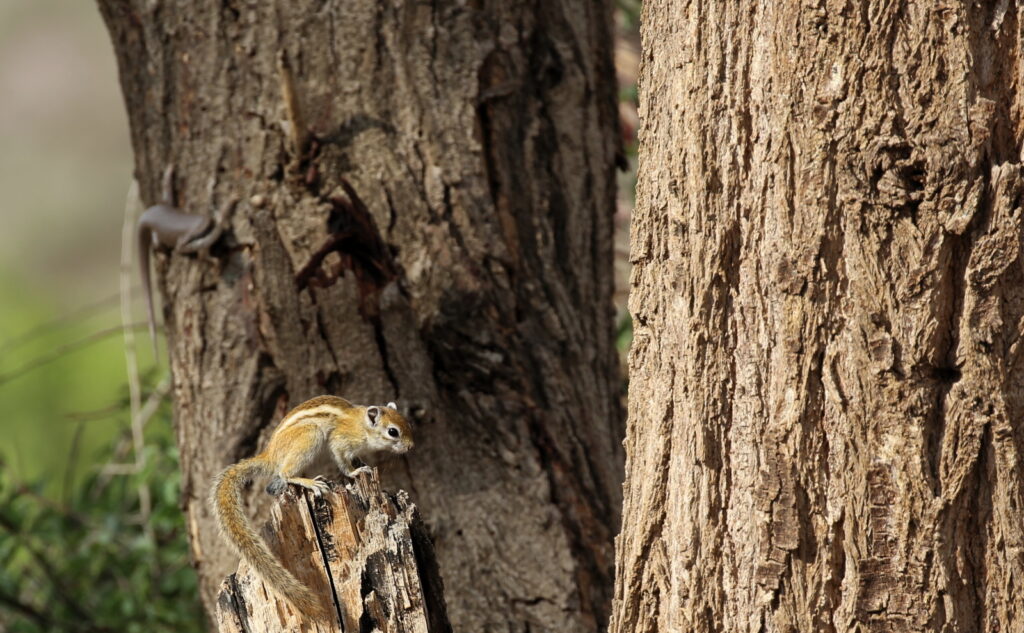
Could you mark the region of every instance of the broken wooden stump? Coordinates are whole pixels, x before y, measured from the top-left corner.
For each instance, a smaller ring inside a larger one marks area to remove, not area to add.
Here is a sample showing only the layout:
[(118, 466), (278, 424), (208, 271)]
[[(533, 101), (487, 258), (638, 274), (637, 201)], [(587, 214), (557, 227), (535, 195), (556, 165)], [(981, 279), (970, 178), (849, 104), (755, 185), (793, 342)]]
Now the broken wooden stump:
[(447, 616), (442, 584), (431, 541), (416, 509), (403, 490), (394, 495), (382, 492), (375, 469), (345, 486), (335, 484), (332, 493), (316, 498), (311, 492), (290, 487), (272, 508), (270, 520), (263, 529), (263, 537), (281, 563), (331, 605), (331, 620), (312, 620), (275, 594), (243, 560), (237, 572), (225, 579), (218, 598), (217, 621), (219, 633), (301, 632), (310, 633), (378, 631), (436, 633), (452, 631)]

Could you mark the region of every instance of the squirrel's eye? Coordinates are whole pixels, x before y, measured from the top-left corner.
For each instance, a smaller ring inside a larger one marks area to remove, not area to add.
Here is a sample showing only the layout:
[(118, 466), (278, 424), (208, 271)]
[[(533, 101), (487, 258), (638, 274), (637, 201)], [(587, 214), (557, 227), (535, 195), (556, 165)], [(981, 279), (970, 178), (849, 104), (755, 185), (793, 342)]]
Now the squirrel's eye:
[(399, 436), (399, 432), (397, 428), (395, 427), (390, 427), (387, 432), (390, 437), (394, 438), (398, 438)]

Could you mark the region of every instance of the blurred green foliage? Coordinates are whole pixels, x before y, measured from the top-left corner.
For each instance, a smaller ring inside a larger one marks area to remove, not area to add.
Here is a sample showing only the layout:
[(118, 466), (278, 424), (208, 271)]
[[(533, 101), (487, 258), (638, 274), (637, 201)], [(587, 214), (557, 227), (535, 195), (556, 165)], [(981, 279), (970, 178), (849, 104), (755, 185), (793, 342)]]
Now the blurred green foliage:
[(619, 318), (616, 327), (616, 347), (620, 356), (625, 358), (629, 351), (629, 348), (632, 341), (633, 331), (633, 324), (631, 315), (627, 312), (623, 312)]
[(618, 15), (617, 17), (621, 20), (625, 27), (632, 31), (639, 31), (642, 4), (641, 0), (618, 0), (615, 2)]
[[(0, 392), (0, 438), (0, 457), (4, 470), (23, 480), (39, 482), (48, 497), (55, 499), (66, 492), (61, 490), (67, 483), (82, 478), (88, 466), (88, 460), (69, 459), (73, 446), (78, 445), (80, 455), (88, 455), (110, 441), (126, 424), (122, 402), (126, 378), (124, 346), (118, 311), (118, 298), (114, 296), (81, 309), (65, 313), (38, 289), (16, 279), (0, 266)], [(154, 372), (148, 341), (140, 336), (137, 345), (140, 365)], [(162, 433), (169, 435), (171, 427), (165, 426)]]
[[(0, 237), (0, 449), (0, 631), (199, 631), (203, 624), (177, 493), (179, 479), (168, 413), (164, 409), (147, 426), (145, 471), (134, 475), (101, 476), (101, 465), (134, 459), (124, 439), (128, 425), (125, 360), (117, 292), (124, 199), (132, 168), (129, 138), (112, 49), (95, 4), (45, 0), (10, 0), (0, 4), (0, 188), (5, 192)], [(145, 485), (153, 500), (146, 527), (139, 523), (139, 485)], [(139, 336), (140, 365), (155, 374), (147, 340)]]
[[(43, 495), (43, 482), (21, 483), (0, 463), (0, 629), (14, 633), (121, 631), (129, 633), (151, 631), (201, 632), (206, 624), (199, 601), (196, 575), (191, 567), (183, 515), (178, 506), (180, 481), (177, 452), (166, 432), (150, 432), (146, 437), (145, 465), (140, 473), (106, 475), (101, 465), (132, 460), (127, 434), (121, 435), (91, 456), (91, 474), (74, 484), (63, 502), (56, 502)], [(148, 489), (152, 506), (147, 518), (140, 516), (139, 486)], [(166, 404), (149, 425), (154, 429), (171, 423)], [(127, 402), (121, 414), (127, 416)]]
[[(95, 3), (58, 0), (6, 0), (0, 3), (0, 189), (4, 192), (0, 238), (0, 412), (0, 456), (5, 470), (22, 480), (42, 482), (47, 498), (58, 499), (66, 482), (79, 480), (85, 472), (87, 460), (67, 460), (74, 442), (81, 455), (90, 455), (117, 433), (124, 420), (89, 413), (112, 409), (126, 379), (117, 295), (122, 221), (133, 164), (124, 108), (112, 47)], [(83, 313), (82, 306), (97, 305)]]

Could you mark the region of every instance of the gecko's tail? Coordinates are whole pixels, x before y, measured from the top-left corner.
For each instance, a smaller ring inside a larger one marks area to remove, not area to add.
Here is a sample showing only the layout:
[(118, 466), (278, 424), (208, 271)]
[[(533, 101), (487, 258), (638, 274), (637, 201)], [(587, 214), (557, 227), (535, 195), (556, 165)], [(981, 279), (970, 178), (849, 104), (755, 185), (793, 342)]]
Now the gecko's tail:
[(153, 347), (154, 357), (155, 362), (159, 359), (158, 347), (156, 337), (154, 310), (153, 306), (150, 271), (149, 253), (150, 249), (147, 241), (152, 239), (148, 230), (140, 230), (138, 233), (138, 248), (140, 273), (143, 291), (145, 296), (147, 311), (149, 336)]
[(269, 463), (260, 455), (228, 467), (217, 477), (212, 490), (212, 505), (223, 533), (241, 555), (266, 583), (303, 613), (314, 618), (323, 618), (327, 613), (319, 597), (291, 573), (278, 561), (262, 539), (258, 536), (242, 510), (241, 488), (253, 476), (270, 474), (272, 469)]

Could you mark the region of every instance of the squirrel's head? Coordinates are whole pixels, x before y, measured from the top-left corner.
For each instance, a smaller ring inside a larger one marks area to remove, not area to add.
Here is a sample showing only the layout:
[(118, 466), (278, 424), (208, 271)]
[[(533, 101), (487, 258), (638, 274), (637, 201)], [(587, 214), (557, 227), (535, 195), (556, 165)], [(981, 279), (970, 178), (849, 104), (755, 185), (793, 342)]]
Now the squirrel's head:
[(390, 402), (386, 405), (380, 406), (375, 405), (366, 407), (364, 421), (371, 444), (371, 448), (376, 451), (400, 454), (405, 453), (414, 446), (410, 423), (398, 412), (395, 402)]

